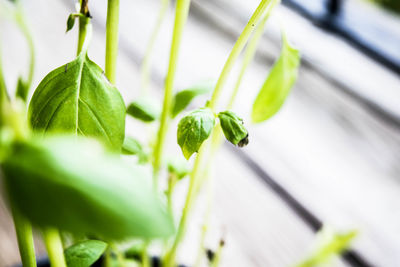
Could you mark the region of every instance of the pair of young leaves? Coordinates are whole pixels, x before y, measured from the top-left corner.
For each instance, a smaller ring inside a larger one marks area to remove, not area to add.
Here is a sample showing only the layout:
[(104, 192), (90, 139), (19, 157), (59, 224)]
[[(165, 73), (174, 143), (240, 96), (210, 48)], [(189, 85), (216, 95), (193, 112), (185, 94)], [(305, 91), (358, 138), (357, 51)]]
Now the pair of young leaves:
[[(171, 113), (171, 117), (174, 118), (188, 106), (195, 97), (205, 94), (210, 93), (214, 87), (214, 81), (204, 81), (193, 86), (180, 91), (175, 95), (173, 102)], [(131, 116), (144, 122), (152, 122), (157, 120), (160, 116), (160, 111), (157, 105), (151, 99), (147, 98), (141, 98), (130, 103), (127, 108), (127, 113)]]
[[(291, 46), (288, 41), (284, 33), (281, 55), (274, 65), (254, 102), (252, 112), (252, 121), (255, 123), (260, 123), (270, 118), (277, 113), (285, 101), (293, 85), (297, 78), (298, 68), (300, 60), (299, 51)], [(207, 108), (203, 108), (194, 111), (182, 118), (178, 126), (178, 142), (184, 155), (188, 160), (192, 154), (198, 151), (201, 145), (210, 135), (215, 124), (215, 117), (212, 111)], [(248, 141), (248, 133), (243, 124), (243, 120), (231, 111), (226, 111), (218, 114), (221, 127), (227, 140), (235, 145), (242, 146), (247, 145)]]
[[(197, 152), (204, 141), (210, 136), (215, 124), (215, 115), (210, 108), (201, 108), (191, 112), (180, 120), (178, 125), (177, 138), (178, 143), (186, 159), (189, 159), (193, 153)], [(221, 127), (227, 140), (231, 142), (232, 144), (241, 146), (247, 145), (248, 141), (248, 132), (244, 126), (241, 118), (240, 118), (234, 113), (230, 111), (219, 112), (218, 116)]]

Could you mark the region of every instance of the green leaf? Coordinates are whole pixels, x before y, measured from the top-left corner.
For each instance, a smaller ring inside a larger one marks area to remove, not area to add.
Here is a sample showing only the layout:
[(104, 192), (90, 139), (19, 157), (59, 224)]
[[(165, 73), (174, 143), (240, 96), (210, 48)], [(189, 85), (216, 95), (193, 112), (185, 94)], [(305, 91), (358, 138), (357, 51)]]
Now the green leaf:
[(175, 95), (173, 107), (171, 116), (174, 118), (189, 105), (194, 98), (200, 95), (210, 93), (213, 89), (215, 85), (215, 81), (207, 81), (198, 84), (192, 87), (182, 90)]
[(34, 224), (42, 228), (51, 227), (77, 235), (85, 234), (107, 240), (120, 240), (132, 237), (150, 238), (159, 237), (166, 237), (172, 234), (174, 230), (172, 219), (160, 201), (151, 184), (151, 175), (138, 166), (133, 166), (122, 161), (119, 155), (108, 153), (97, 142), (79, 137), (47, 137), (34, 139), (29, 143), (16, 143), (11, 154), (5, 160), (2, 165), (2, 170), (8, 194), (11, 202), (26, 217)]
[(181, 148), (184, 155), (186, 159), (190, 158), (192, 154), (198, 151), (201, 145), (210, 135), (213, 129), (215, 122), (215, 117), (211, 109), (207, 108), (201, 108), (191, 112), (187, 115), (181, 119), (178, 125), (177, 138), (178, 143)]
[(91, 137), (95, 137), (101, 140), (109, 146), (120, 151), (124, 139), (125, 125), (125, 105), (119, 91), (106, 79), (101, 68), (89, 59), (85, 53), (81, 53), (75, 60), (49, 73), (42, 81), (34, 93), (29, 108), (29, 115), (32, 128), (37, 131), (42, 132), (71, 133)]
[(248, 137), (249, 135), (247, 130), (244, 126), (243, 124), (243, 120), (234, 113), (235, 112), (229, 111), (223, 111), (225, 112), (220, 112), (218, 115), (220, 122), (221, 127), (225, 136), (228, 141), (235, 145), (242, 147), (247, 145), (249, 141)]
[(283, 34), (283, 45), (280, 57), (275, 63), (257, 97), (253, 105), (252, 114), (252, 121), (256, 123), (262, 122), (268, 119), (278, 112), (282, 106), (297, 78), (298, 70), (300, 59), (300, 55), (298, 50), (294, 48), (289, 44), (285, 34)]
[(135, 118), (145, 122), (152, 122), (158, 119), (160, 115), (160, 110), (158, 106), (149, 99), (143, 98), (145, 99), (140, 99), (129, 104), (127, 108), (127, 114)]
[(24, 101), (26, 101), (28, 95), (29, 89), (29, 85), (28, 83), (24, 81), (22, 77), (19, 77), (17, 84), (16, 92), (16, 96), (20, 98)]
[(343, 233), (337, 233), (329, 228), (324, 227), (318, 234), (314, 249), (309, 257), (301, 263), (296, 266), (299, 267), (316, 267), (329, 262), (334, 256), (338, 256), (345, 250), (349, 247), (351, 243), (357, 235), (357, 231), (351, 231)]
[(66, 32), (70, 31), (74, 26), (75, 22), (76, 14), (70, 14), (67, 20), (67, 27)]
[(170, 159), (168, 162), (168, 171), (176, 176), (179, 180), (182, 179), (190, 173), (191, 171), (190, 167), (189, 167), (187, 162), (182, 158), (173, 158), (175, 159)]
[(144, 150), (142, 146), (139, 141), (134, 138), (130, 137), (125, 137), (125, 139), (122, 148), (122, 153), (126, 155), (137, 155), (139, 159), (139, 163), (144, 163), (148, 161), (148, 156), (146, 152)]
[(97, 240), (86, 240), (73, 245), (73, 246), (67, 248), (64, 252), (66, 262), (67, 266), (74, 267), (89, 267), (98, 260), (107, 248), (107, 243)]

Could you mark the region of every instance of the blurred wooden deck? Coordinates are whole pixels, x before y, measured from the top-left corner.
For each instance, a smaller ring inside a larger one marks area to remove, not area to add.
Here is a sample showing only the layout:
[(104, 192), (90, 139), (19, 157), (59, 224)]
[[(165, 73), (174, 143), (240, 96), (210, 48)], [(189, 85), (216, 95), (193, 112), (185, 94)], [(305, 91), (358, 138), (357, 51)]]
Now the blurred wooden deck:
[[(280, 7), (277, 13), (283, 16), (291, 41), (300, 47), (304, 58), (298, 81), (290, 98), (279, 115), (267, 123), (260, 125), (247, 125), (251, 137), (249, 146), (238, 154), (228, 145), (223, 147), (216, 164), (215, 205), (213, 212), (210, 246), (214, 245), (223, 230), (227, 232), (227, 248), (224, 253), (224, 266), (246, 266), (275, 267), (292, 266), (304, 256), (313, 240), (315, 227), (309, 219), (301, 217), (294, 207), (261, 175), (254, 165), (261, 166), (263, 173), (271, 177), (319, 220), (338, 229), (359, 229), (360, 235), (352, 247), (373, 266), (396, 267), (400, 265), (400, 187), (399, 179), (400, 121), (395, 121), (400, 112), (400, 79), (374, 63), (342, 41), (318, 29), (285, 7)], [(258, 0), (194, 0), (184, 38), (178, 67), (177, 88), (181, 88), (203, 79), (217, 77), (232, 46)], [(37, 50), (37, 69), (34, 86), (51, 70), (73, 59), (76, 45), (76, 29), (66, 35), (64, 33), (67, 15), (73, 11), (73, 0), (39, 0), (25, 2), (34, 33)], [(139, 92), (139, 65), (157, 13), (159, 0), (121, 1), (121, 30), (117, 85), (127, 101), (136, 98)], [(278, 56), (280, 43), (277, 19), (275, 15), (269, 24), (256, 61), (247, 73), (235, 109), (248, 123), (251, 104), (272, 63)], [(12, 26), (2, 21), (0, 26), (3, 58), (9, 85), (16, 79), (26, 61), (24, 42)], [(173, 14), (170, 10), (157, 42), (152, 71), (154, 92), (161, 98), (161, 89), (167, 65)], [(0, 201), (0, 266), (5, 267), (19, 261), (12, 225), (4, 203)], [(104, 66), (104, 37), (106, 0), (92, 2), (94, 35), (89, 54), (99, 66)], [(203, 210), (194, 215), (187, 244), (195, 243), (202, 221)], [(190, 264), (197, 250), (188, 244), (181, 256), (183, 262)], [(173, 153), (179, 153), (178, 145), (171, 141), (168, 148)], [(134, 134), (137, 123), (128, 119), (128, 129)], [(355, 266), (340, 259), (334, 266)], [(170, 138), (175, 141), (175, 128), (171, 127)], [(45, 253), (39, 244), (38, 254)], [(205, 203), (204, 195), (197, 203)], [(183, 193), (185, 185), (177, 189)], [(384, 114), (395, 114), (388, 119)]]

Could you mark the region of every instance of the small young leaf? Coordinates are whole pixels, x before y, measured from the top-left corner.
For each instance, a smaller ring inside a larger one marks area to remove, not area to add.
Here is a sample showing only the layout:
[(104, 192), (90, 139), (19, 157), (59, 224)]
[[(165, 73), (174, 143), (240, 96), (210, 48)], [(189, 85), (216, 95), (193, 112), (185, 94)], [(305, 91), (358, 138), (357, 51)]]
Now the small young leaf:
[(174, 229), (171, 217), (161, 203), (151, 184), (151, 175), (140, 168), (124, 162), (118, 155), (107, 152), (97, 142), (79, 137), (48, 137), (35, 139), (29, 142), (15, 143), (12, 151), (3, 162), (1, 166), (5, 185), (11, 202), (19, 211), (35, 225), (41, 228), (52, 227), (77, 235), (85, 234), (94, 236), (106, 240), (121, 240), (131, 237), (151, 238), (158, 237), (166, 237), (172, 234)]
[(75, 60), (63, 66), (52, 71), (44, 78), (35, 91), (29, 106), (29, 115), (31, 124), (33, 129), (42, 133), (47, 132), (70, 133), (98, 138), (116, 150), (120, 150), (124, 139), (125, 129), (125, 105), (119, 91), (106, 79), (101, 68), (89, 59), (85, 53), (81, 53)]
[(74, 14), (70, 14), (67, 20), (67, 27), (66, 32), (70, 31), (73, 27), (75, 23), (75, 21), (76, 15)]
[(357, 231), (351, 231), (344, 233), (335, 233), (332, 229), (324, 227), (318, 234), (316, 242), (314, 246), (315, 247), (313, 251), (309, 257), (301, 263), (296, 266), (299, 267), (316, 267), (329, 262), (335, 256), (339, 256), (343, 251), (349, 247), (351, 243), (357, 235)]
[(97, 240), (86, 240), (73, 245), (73, 246), (67, 248), (64, 252), (66, 262), (67, 266), (80, 267), (89, 267), (98, 260), (107, 248), (107, 243)]
[(298, 50), (294, 48), (289, 44), (285, 34), (283, 34), (283, 44), (281, 54), (279, 58), (275, 63), (257, 97), (253, 105), (252, 114), (252, 121), (256, 123), (262, 122), (268, 119), (278, 112), (282, 106), (297, 78), (298, 68), (300, 61), (300, 55)]
[(191, 112), (187, 115), (181, 119), (178, 125), (177, 138), (178, 143), (181, 148), (184, 156), (188, 160), (192, 154), (198, 151), (201, 145), (210, 135), (213, 129), (215, 122), (215, 117), (212, 111), (208, 108), (201, 108)]
[(235, 145), (242, 147), (247, 145), (249, 141), (248, 136), (248, 132), (246, 128), (245, 128), (243, 124), (243, 120), (234, 113), (231, 111), (223, 111), (225, 112), (220, 112), (218, 115), (220, 122), (221, 127), (225, 136), (228, 141)]
[(131, 137), (125, 137), (125, 139), (122, 148), (122, 153), (126, 155), (137, 155), (139, 159), (139, 163), (144, 163), (148, 161), (148, 156), (146, 152), (144, 150), (142, 146), (139, 141)]
[(127, 108), (127, 114), (135, 118), (145, 122), (152, 122), (158, 119), (160, 115), (160, 112), (159, 107), (148, 99), (139, 99), (141, 100), (133, 101)]
[(172, 113), (171, 115), (173, 118), (175, 117), (188, 106), (193, 99), (198, 96), (204, 94), (210, 93), (213, 89), (215, 85), (214, 81), (209, 81), (201, 83), (200, 83), (192, 87), (183, 90), (179, 92), (175, 95)]
[(19, 77), (16, 90), (16, 96), (20, 98), (24, 101), (26, 101), (28, 95), (29, 89), (29, 85), (24, 81), (22, 77)]
[(188, 165), (188, 163), (182, 158), (178, 158), (180, 159), (170, 159), (168, 162), (168, 171), (176, 176), (179, 180), (183, 178), (188, 175), (191, 171), (191, 170)]

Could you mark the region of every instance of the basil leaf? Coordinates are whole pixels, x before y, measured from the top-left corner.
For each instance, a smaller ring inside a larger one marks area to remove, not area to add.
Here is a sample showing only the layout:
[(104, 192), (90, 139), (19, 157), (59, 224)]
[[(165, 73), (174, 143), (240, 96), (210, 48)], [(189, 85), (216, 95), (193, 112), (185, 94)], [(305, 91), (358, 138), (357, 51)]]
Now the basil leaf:
[(107, 153), (97, 142), (79, 137), (49, 137), (22, 143), (14, 143), (13, 153), (8, 155), (2, 165), (3, 172), (6, 186), (11, 202), (26, 217), (34, 224), (42, 228), (53, 227), (77, 235), (85, 234), (107, 240), (120, 240), (130, 237), (140, 237), (144, 238), (163, 237), (171, 235), (174, 229), (171, 217), (164, 208), (150, 183), (152, 175), (146, 173), (137, 166), (123, 162), (117, 154)]
[(74, 26), (75, 22), (76, 15), (74, 14), (70, 14), (67, 20), (67, 27), (66, 32), (70, 31)]
[(24, 101), (26, 101), (28, 95), (29, 89), (29, 85), (28, 83), (24, 81), (22, 77), (19, 77), (17, 84), (16, 92), (16, 96), (20, 98)]
[(32, 128), (40, 132), (52, 132), (71, 133), (98, 138), (116, 150), (120, 150), (124, 139), (125, 125), (125, 105), (119, 91), (106, 79), (101, 68), (89, 59), (85, 53), (81, 53), (75, 60), (63, 66), (52, 71), (44, 78), (35, 91), (29, 106), (29, 115)]
[(186, 176), (191, 172), (191, 169), (189, 167), (187, 162), (180, 158), (181, 159), (175, 159), (177, 158), (173, 159), (170, 159), (168, 162), (168, 171), (176, 176), (179, 180), (184, 178)]
[(299, 64), (300, 62), (300, 55), (298, 50), (294, 48), (289, 44), (285, 34), (283, 36), (283, 45), (280, 57), (275, 63), (259, 93), (253, 105), (252, 114), (252, 121), (256, 123), (262, 122), (268, 119), (278, 112), (282, 106), (297, 78)]
[(351, 243), (357, 235), (357, 231), (351, 231), (344, 233), (337, 233), (328, 228), (324, 228), (317, 234), (317, 239), (314, 250), (308, 258), (301, 263), (296, 266), (299, 267), (315, 267), (329, 262), (335, 256), (340, 255), (343, 251), (349, 247)]
[(211, 109), (207, 108), (201, 108), (193, 111), (181, 119), (178, 125), (177, 138), (178, 143), (181, 148), (184, 155), (186, 159), (190, 158), (192, 154), (198, 151), (201, 145), (210, 135), (213, 129), (215, 122), (215, 117)]
[(234, 113), (235, 112), (229, 111), (223, 111), (225, 112), (220, 112), (218, 115), (220, 122), (221, 127), (225, 136), (228, 141), (235, 145), (242, 147), (247, 145), (249, 141), (248, 137), (249, 135), (247, 130), (244, 126), (243, 124), (243, 120)]
[(107, 243), (97, 240), (86, 240), (73, 245), (73, 246), (67, 248), (64, 252), (66, 262), (67, 266), (76, 267), (89, 267), (98, 260), (107, 248)]
[(145, 122), (152, 122), (158, 119), (160, 115), (160, 110), (157, 105), (156, 105), (148, 99), (139, 99), (141, 100), (134, 101), (128, 105), (127, 110), (127, 114), (135, 118)]
[(171, 116), (174, 118), (189, 105), (194, 98), (200, 95), (210, 93), (213, 89), (215, 85), (215, 81), (205, 81), (207, 82), (200, 83), (192, 87), (183, 90), (179, 92), (175, 95), (173, 107)]
[(148, 161), (148, 156), (146, 152), (144, 150), (142, 146), (139, 141), (131, 137), (125, 137), (125, 139), (122, 148), (122, 153), (126, 155), (137, 155), (139, 159), (139, 163), (144, 163)]

